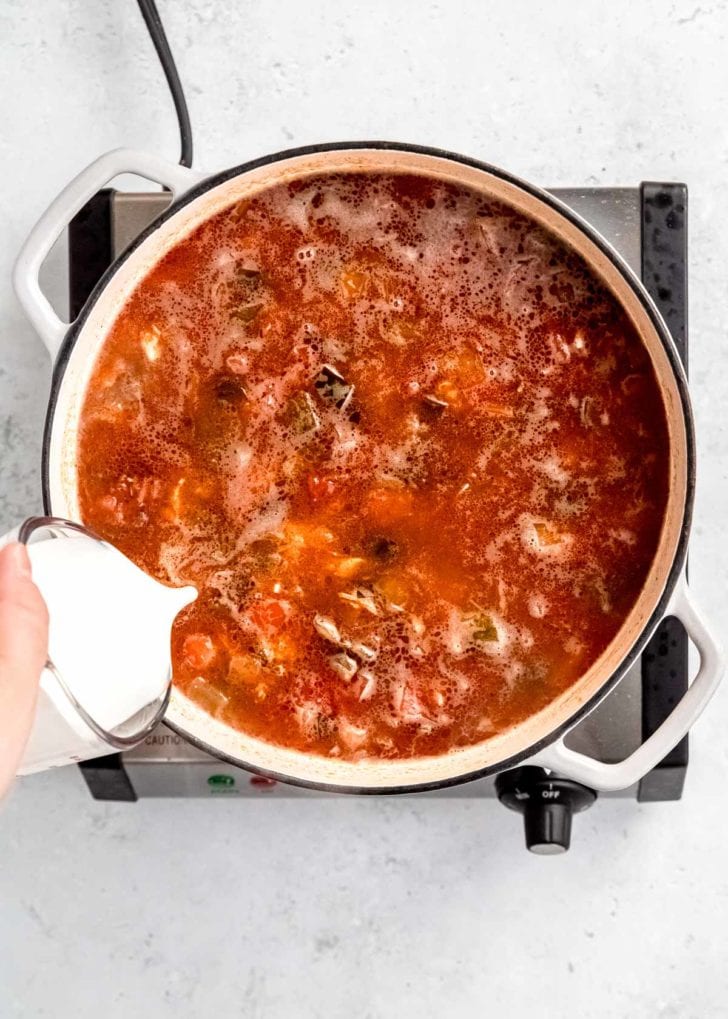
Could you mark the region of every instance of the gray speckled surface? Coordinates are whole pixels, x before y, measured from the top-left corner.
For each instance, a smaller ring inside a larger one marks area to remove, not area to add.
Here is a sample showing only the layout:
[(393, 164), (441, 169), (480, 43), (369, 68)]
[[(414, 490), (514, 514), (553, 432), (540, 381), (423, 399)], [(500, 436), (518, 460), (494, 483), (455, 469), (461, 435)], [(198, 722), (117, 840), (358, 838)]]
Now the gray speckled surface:
[[(72, 768), (19, 783), (0, 816), (0, 1015), (11, 1017), (356, 1017), (578, 1016), (582, 1019), (717, 1019), (728, 1012), (726, 929), (728, 925), (726, 686), (695, 729), (685, 799), (679, 804), (644, 806), (611, 800), (577, 820), (573, 849), (565, 858), (535, 859), (521, 849), (519, 820), (492, 803), (454, 801), (160, 802), (116, 806), (93, 803)], [(692, 585), (720, 631), (726, 633), (728, 557), (725, 538), (727, 480), (728, 248), (724, 202), (728, 178), (728, 4), (613, 1), (477, 3), (357, 2), (284, 3), (160, 0), (191, 104), (199, 167), (213, 169), (294, 144), (337, 138), (380, 137), (436, 144), (484, 158), (542, 184), (631, 184), (643, 178), (683, 178), (691, 187), (691, 372), (699, 439), (699, 483), (691, 566)], [(8, 283), (12, 258), (38, 212), (74, 172), (105, 149), (126, 143), (174, 155), (178, 145), (171, 107), (133, 2), (5, 1), (0, 6), (2, 125), (0, 144), (0, 531), (39, 506), (38, 450), (50, 370), (44, 352), (16, 305)]]

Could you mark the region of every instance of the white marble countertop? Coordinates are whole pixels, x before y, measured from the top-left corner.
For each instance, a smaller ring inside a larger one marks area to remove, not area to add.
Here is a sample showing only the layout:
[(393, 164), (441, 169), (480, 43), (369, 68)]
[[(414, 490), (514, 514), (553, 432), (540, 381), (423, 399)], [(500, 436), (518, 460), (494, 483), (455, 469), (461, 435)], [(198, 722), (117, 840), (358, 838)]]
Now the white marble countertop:
[[(361, 799), (273, 802), (170, 801), (115, 805), (92, 802), (75, 768), (20, 782), (0, 813), (0, 1014), (4, 1017), (307, 1017), (578, 1016), (583, 1019), (717, 1019), (728, 1013), (728, 941), (727, 685), (694, 730), (686, 791), (681, 803), (647, 805), (609, 800), (576, 820), (573, 848), (564, 858), (533, 858), (522, 849), (520, 821), (493, 802)], [(728, 245), (724, 201), (728, 188), (728, 6), (725, 2), (600, 0), (501, 3), (325, 0), (313, 3), (159, 0), (190, 102), (198, 166), (212, 170), (296, 144), (335, 139), (379, 137), (433, 144), (483, 158), (543, 185), (634, 184), (643, 179), (684, 179), (690, 186), (691, 378), (699, 441), (699, 480), (691, 559), (691, 584), (720, 632), (728, 630), (726, 521), (728, 454)], [(134, 3), (6, 0), (0, 7), (2, 126), (0, 134), (0, 532), (39, 507), (39, 446), (50, 372), (45, 353), (15, 302), (8, 280), (14, 254), (43, 206), (77, 170), (106, 149), (125, 143), (176, 157), (178, 142), (172, 108)]]

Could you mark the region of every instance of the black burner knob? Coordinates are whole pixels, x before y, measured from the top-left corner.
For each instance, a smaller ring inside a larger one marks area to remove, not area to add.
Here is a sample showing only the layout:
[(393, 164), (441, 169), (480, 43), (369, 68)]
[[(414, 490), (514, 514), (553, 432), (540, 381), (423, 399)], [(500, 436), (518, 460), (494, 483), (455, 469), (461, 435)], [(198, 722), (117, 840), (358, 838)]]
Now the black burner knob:
[(526, 847), (532, 852), (543, 855), (552, 855), (567, 851), (570, 844), (572, 815), (590, 807), (596, 799), (596, 791), (570, 780), (549, 775), (544, 769), (532, 766), (526, 766), (498, 774), (495, 782), (498, 798), (506, 806), (521, 813), (524, 818)]

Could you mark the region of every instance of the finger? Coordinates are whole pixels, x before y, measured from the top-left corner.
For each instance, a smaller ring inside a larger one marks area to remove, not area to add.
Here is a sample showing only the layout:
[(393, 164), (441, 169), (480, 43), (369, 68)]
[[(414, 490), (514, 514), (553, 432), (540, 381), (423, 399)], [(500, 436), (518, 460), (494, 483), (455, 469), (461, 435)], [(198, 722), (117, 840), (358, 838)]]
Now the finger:
[(30, 561), (25, 546), (12, 544), (0, 550), (0, 794), (14, 774), (22, 754), (32, 722), (40, 675), (47, 658), (48, 612), (42, 597), (32, 578)]

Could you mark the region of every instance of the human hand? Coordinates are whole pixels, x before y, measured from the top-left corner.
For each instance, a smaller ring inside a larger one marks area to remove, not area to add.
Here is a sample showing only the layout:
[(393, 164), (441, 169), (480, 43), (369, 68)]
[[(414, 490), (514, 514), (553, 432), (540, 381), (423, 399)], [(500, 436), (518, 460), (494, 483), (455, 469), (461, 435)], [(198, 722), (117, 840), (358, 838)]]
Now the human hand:
[(32, 724), (40, 676), (47, 659), (48, 631), (48, 612), (44, 601), (32, 578), (30, 562), (26, 548), (22, 544), (12, 543), (0, 549), (0, 798), (7, 791), (16, 773)]

